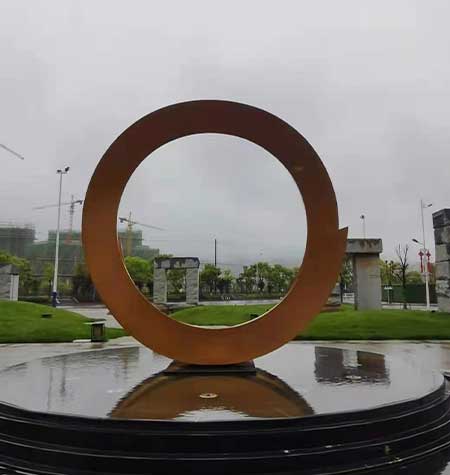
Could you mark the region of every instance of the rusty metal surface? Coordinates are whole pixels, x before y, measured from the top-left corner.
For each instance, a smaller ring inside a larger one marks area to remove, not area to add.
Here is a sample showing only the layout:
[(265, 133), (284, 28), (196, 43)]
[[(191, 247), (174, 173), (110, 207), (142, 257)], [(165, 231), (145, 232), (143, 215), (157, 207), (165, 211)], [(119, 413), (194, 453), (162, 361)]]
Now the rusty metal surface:
[[(197, 364), (230, 364), (249, 360), (270, 352), (292, 339), (319, 313), (336, 281), (346, 246), (347, 229), (339, 230), (337, 204), (331, 181), (322, 162), (309, 143), (290, 125), (268, 112), (243, 104), (225, 101), (204, 100), (175, 104), (156, 111), (137, 121), (117, 138), (102, 157), (90, 181), (83, 210), (83, 241), (86, 259), (93, 281), (103, 300), (115, 317), (128, 332), (144, 344), (159, 353), (183, 362)], [(126, 270), (117, 236), (117, 219), (120, 200), (129, 178), (142, 161), (156, 149), (175, 139), (201, 133), (214, 133), (230, 135), (246, 139), (266, 149), (285, 166), (298, 186), (305, 205), (307, 220), (307, 243), (303, 262), (296, 279), (284, 299), (264, 315), (243, 325), (222, 329), (207, 329), (180, 323), (161, 312), (139, 292)]]

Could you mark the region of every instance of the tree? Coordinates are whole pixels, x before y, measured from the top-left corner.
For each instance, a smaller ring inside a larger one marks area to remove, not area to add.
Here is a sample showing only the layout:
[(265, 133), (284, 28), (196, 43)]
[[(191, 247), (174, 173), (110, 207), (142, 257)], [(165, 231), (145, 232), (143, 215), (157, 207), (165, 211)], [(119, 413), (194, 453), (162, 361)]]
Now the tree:
[(256, 283), (256, 266), (254, 265), (252, 266), (245, 266), (243, 267), (243, 271), (240, 273), (239, 278), (242, 279), (243, 287), (245, 292), (250, 294), (253, 290)]
[(185, 269), (169, 269), (166, 273), (167, 280), (171, 287), (174, 293), (178, 294), (182, 293), (185, 289), (186, 272)]
[(411, 285), (412, 284), (422, 284), (423, 282), (422, 275), (417, 271), (409, 271), (406, 275), (407, 283)]
[(150, 280), (152, 272), (152, 267), (149, 261), (145, 259), (139, 257), (133, 256), (128, 256), (124, 259), (127, 270), (135, 284), (141, 291), (144, 285)]
[(83, 299), (87, 297), (93, 300), (95, 299), (95, 288), (91, 279), (90, 274), (85, 263), (78, 263), (75, 269), (74, 275), (72, 279), (72, 292), (75, 297)]
[(241, 293), (245, 293), (245, 284), (244, 279), (243, 279), (240, 274), (235, 280), (237, 291), (237, 292)]
[(270, 293), (274, 291), (280, 293), (286, 292), (290, 286), (297, 273), (297, 269), (291, 269), (283, 266), (279, 264), (274, 264), (276, 265), (271, 266), (268, 275), (267, 288)]
[(270, 276), (271, 268), (270, 264), (266, 262), (259, 262), (251, 266), (255, 268), (255, 271), (257, 283), (258, 288), (261, 293), (264, 289), (269, 280)]
[(200, 283), (202, 288), (206, 288), (209, 293), (213, 293), (217, 288), (218, 281), (221, 273), (221, 269), (211, 264), (205, 264), (204, 268), (200, 273)]
[(229, 269), (225, 269), (221, 274), (218, 279), (217, 286), (221, 294), (226, 293), (226, 294), (230, 293), (231, 288), (234, 280), (234, 276), (233, 275)]
[(407, 309), (406, 295), (407, 275), (407, 271), (409, 266), (408, 257), (409, 246), (406, 244), (403, 246), (399, 244), (396, 248), (395, 251), (399, 261), (397, 270), (395, 271), (396, 275), (399, 279), (402, 285), (403, 291), (403, 309)]
[(401, 265), (397, 262), (385, 260), (386, 261), (380, 260), (380, 275), (382, 284), (392, 286), (392, 285), (401, 283), (399, 276), (400, 266)]
[(52, 283), (54, 276), (54, 265), (49, 263), (48, 263), (44, 265), (43, 274), (41, 278), (40, 285), (41, 291), (49, 295), (51, 294), (52, 288)]
[(340, 292), (341, 304), (343, 301), (344, 293), (347, 288), (352, 284), (353, 280), (353, 270), (351, 260), (345, 257), (342, 263), (339, 279)]

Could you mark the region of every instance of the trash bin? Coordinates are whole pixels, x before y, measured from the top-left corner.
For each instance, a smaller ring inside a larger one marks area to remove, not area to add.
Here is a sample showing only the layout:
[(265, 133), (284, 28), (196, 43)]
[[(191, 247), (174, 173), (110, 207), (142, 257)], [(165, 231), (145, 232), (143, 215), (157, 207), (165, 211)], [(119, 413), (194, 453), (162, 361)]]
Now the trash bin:
[(91, 341), (94, 342), (104, 342), (107, 340), (106, 336), (105, 325), (105, 321), (93, 321), (95, 322), (90, 322), (87, 324), (91, 326)]

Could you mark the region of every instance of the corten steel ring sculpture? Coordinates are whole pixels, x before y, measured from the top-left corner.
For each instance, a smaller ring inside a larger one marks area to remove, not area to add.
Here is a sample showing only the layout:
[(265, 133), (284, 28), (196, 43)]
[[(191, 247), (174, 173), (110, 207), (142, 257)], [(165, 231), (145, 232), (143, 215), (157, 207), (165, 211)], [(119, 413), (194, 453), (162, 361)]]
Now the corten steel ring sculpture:
[[(103, 301), (127, 332), (154, 351), (185, 363), (213, 365), (243, 362), (273, 351), (296, 336), (320, 311), (336, 282), (346, 247), (347, 228), (339, 230), (337, 204), (332, 184), (324, 166), (312, 147), (299, 133), (288, 124), (270, 113), (254, 107), (234, 102), (211, 100), (201, 100), (172, 105), (153, 112), (134, 123), (117, 138), (102, 157), (90, 181), (83, 208), (83, 241), (86, 259), (94, 283)], [(297, 185), (303, 198), (307, 219), (307, 243), (302, 265), (288, 293), (281, 302), (263, 315), (245, 324), (223, 329), (209, 329), (180, 323), (166, 315), (144, 297), (134, 284), (125, 267), (117, 233), (118, 208), (123, 191), (133, 172), (148, 155), (163, 145), (179, 138), (201, 133), (215, 133), (235, 136), (248, 140), (270, 152), (287, 168)]]

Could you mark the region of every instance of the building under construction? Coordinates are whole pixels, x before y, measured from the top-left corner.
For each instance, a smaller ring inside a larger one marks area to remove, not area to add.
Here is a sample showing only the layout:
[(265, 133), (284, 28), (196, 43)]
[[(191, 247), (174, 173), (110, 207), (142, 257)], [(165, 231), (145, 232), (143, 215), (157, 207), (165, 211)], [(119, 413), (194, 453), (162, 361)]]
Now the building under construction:
[[(0, 250), (5, 251), (13, 255), (26, 258), (30, 261), (33, 274), (37, 277), (42, 276), (45, 272), (46, 267), (54, 265), (56, 241), (56, 230), (50, 230), (46, 241), (35, 241), (35, 231), (32, 225), (21, 226), (8, 224), (2, 224), (0, 228)], [(81, 231), (63, 230), (60, 233), (59, 256), (59, 276), (68, 278), (74, 275), (77, 264), (84, 261), (81, 237)], [(122, 250), (125, 256), (127, 248), (131, 250), (130, 255), (150, 260), (159, 254), (159, 250), (143, 244), (142, 230), (126, 230), (118, 230), (118, 235)]]
[[(74, 274), (77, 264), (84, 261), (81, 242), (79, 236), (80, 233), (70, 233), (70, 231), (60, 231), (59, 258), (59, 275), (62, 277), (70, 277)], [(29, 259), (31, 264), (33, 275), (39, 277), (43, 275), (47, 267), (54, 265), (56, 241), (56, 231), (49, 231), (47, 240), (36, 242), (28, 249), (27, 259)]]
[(35, 230), (32, 224), (18, 225), (7, 223), (0, 223), (0, 250), (19, 257), (26, 257), (30, 248), (33, 244), (35, 240)]
[[(76, 231), (64, 230), (60, 232), (59, 259), (59, 273), (61, 277), (73, 277), (77, 264), (84, 261), (81, 237), (81, 231)], [(48, 233), (48, 240), (41, 242), (36, 242), (29, 248), (26, 256), (30, 261), (32, 266), (33, 274), (37, 276), (43, 275), (46, 267), (54, 264), (55, 249), (56, 243), (56, 231), (50, 230)], [(124, 250), (127, 242), (131, 241), (131, 255), (141, 257), (145, 259), (151, 259), (159, 254), (159, 250), (151, 248), (143, 244), (142, 230), (133, 230), (130, 238), (127, 230), (118, 232), (119, 240)]]

